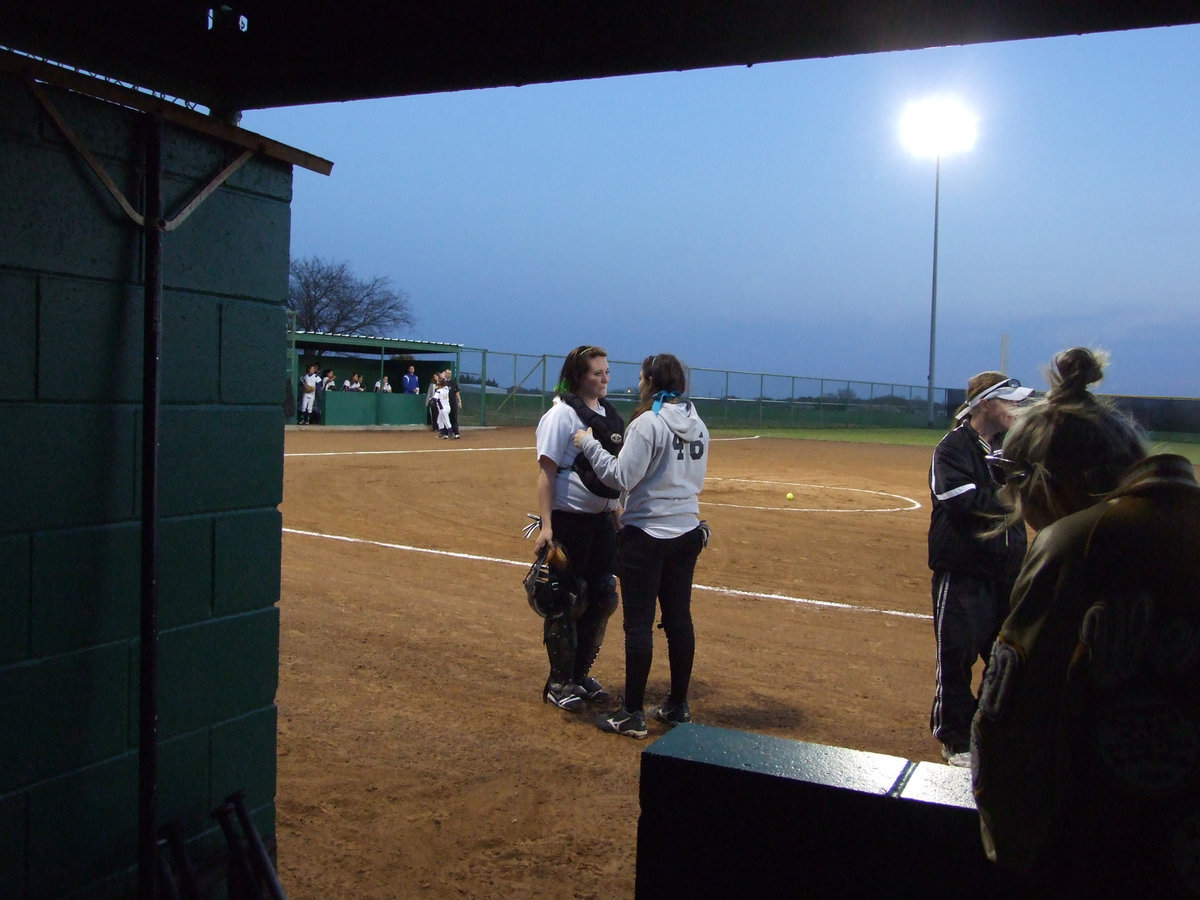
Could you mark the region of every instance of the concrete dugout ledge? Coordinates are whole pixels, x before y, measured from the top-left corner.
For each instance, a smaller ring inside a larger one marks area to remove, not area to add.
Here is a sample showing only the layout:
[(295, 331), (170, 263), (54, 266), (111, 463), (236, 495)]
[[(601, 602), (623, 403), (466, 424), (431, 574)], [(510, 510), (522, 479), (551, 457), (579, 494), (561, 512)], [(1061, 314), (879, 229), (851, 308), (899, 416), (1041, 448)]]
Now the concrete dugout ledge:
[(889, 756), (691, 724), (675, 728), (642, 753), (636, 882), (637, 898), (778, 897), (1008, 897), (1014, 889), (983, 854), (968, 770)]

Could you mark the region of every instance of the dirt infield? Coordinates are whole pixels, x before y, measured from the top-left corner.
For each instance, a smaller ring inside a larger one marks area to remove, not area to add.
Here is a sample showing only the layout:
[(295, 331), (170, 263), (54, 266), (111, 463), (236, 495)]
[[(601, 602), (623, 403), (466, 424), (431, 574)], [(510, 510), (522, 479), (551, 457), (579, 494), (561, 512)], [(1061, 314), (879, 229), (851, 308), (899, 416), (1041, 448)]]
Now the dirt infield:
[[(506, 897), (605, 898), (633, 896), (640, 754), (661, 732), (653, 721), (647, 742), (601, 734), (587, 717), (560, 711), (538, 700), (547, 667), (540, 625), (519, 588), (533, 546), (520, 533), (536, 503), (532, 428), (466, 431), (461, 442), (440, 441), (428, 431), (334, 432), (312, 428), (286, 437), (279, 713), (278, 849), (281, 878), (291, 898)], [(934, 652), (925, 546), (929, 449), (778, 439), (722, 439), (716, 434), (701, 509), (713, 528), (713, 542), (700, 558), (693, 601), (697, 648), (691, 703), (696, 722), (931, 761), (940, 758), (927, 726)], [(615, 614), (593, 675), (618, 692), (624, 680), (620, 612)], [(667, 689), (665, 641), (660, 631), (646, 699), (654, 703)]]

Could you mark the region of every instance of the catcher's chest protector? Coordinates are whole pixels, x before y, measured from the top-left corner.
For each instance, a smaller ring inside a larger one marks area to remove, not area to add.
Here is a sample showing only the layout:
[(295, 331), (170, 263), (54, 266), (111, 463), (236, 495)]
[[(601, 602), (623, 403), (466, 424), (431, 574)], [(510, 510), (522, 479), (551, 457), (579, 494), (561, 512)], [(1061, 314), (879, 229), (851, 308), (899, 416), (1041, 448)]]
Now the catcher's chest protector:
[[(620, 414), (610, 402), (602, 398), (599, 401), (604, 410), (604, 415), (599, 414), (573, 393), (566, 392), (560, 395), (561, 399), (572, 407), (586, 428), (590, 428), (605, 450), (614, 456), (618, 454), (623, 442), (624, 422)], [(571, 468), (576, 471), (585, 487), (592, 493), (605, 498), (617, 498), (620, 492), (605, 485), (596, 475), (590, 463), (584, 454), (579, 453)]]

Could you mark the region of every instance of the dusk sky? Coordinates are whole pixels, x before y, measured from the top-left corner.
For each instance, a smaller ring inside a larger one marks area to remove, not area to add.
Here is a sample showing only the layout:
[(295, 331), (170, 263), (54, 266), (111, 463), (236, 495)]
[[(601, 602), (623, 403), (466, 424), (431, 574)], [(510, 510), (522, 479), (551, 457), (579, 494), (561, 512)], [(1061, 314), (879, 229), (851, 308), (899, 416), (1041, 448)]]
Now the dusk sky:
[(1000, 366), (1003, 335), (1008, 335), (1008, 373), (1044, 388), (1043, 366), (1056, 350), (1079, 344), (1103, 347), (1113, 358), (1102, 392), (1195, 397), (1200, 321), (1200, 25), (1154, 30), (771, 64), (246, 112), (242, 126), (334, 161), (331, 177), (295, 169), (291, 253), (347, 261), (360, 277), (384, 275), (409, 294), (417, 325), (399, 336), (515, 353), (560, 355), (579, 343), (600, 344), (618, 361), (671, 351), (693, 366), (924, 386), (928, 373), (935, 165), (908, 153), (899, 139), (899, 118), (906, 101), (953, 93), (980, 117), (975, 149), (942, 158), (936, 385), (962, 388), (971, 373)]

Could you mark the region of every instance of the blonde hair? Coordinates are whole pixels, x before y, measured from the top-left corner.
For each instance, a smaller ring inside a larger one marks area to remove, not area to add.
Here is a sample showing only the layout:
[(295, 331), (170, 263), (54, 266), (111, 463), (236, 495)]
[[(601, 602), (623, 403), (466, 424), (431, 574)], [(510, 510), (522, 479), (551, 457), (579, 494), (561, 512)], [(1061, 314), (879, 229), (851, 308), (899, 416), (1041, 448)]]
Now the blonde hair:
[(1091, 505), (1115, 489), (1125, 468), (1149, 454), (1149, 444), (1138, 424), (1109, 401), (1095, 396), (1087, 389), (1102, 380), (1108, 356), (1102, 351), (1079, 347), (1057, 353), (1047, 372), (1050, 387), (1045, 398), (1020, 411), (1015, 423), (1004, 439), (1003, 454), (1025, 473), (1019, 482), (1009, 484), (1004, 496), (1013, 504), (1013, 512), (1005, 519), (1011, 524), (1023, 518), (1030, 505), (1038, 504), (1050, 522)]

